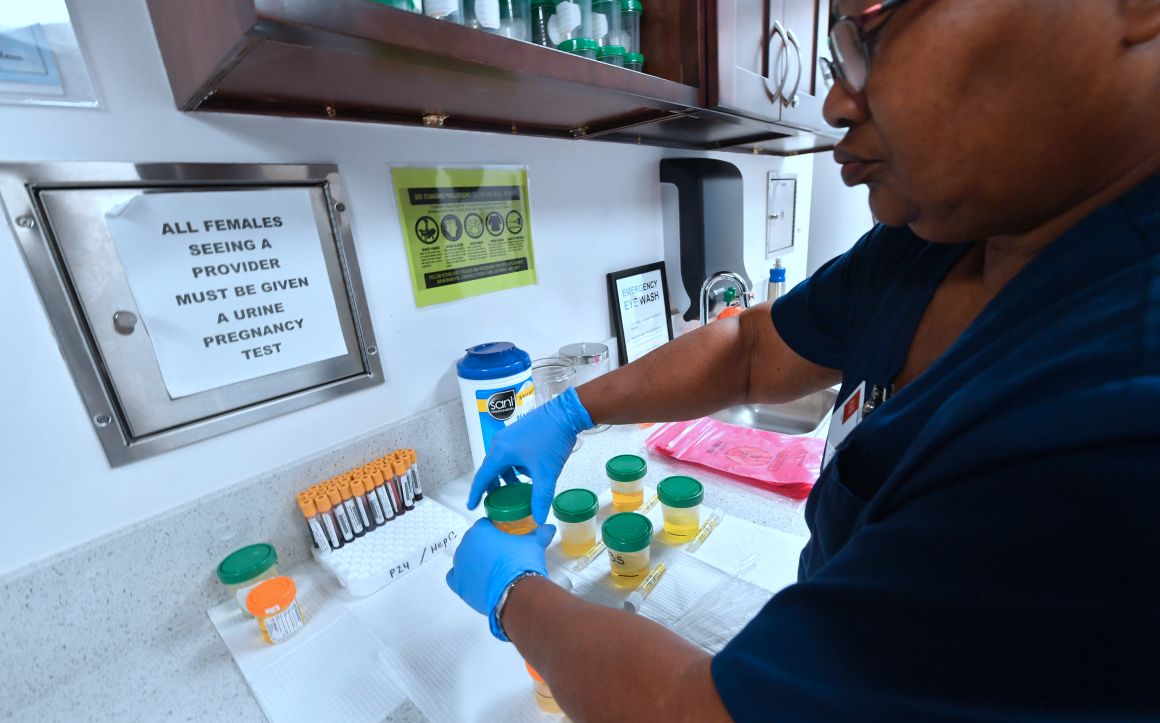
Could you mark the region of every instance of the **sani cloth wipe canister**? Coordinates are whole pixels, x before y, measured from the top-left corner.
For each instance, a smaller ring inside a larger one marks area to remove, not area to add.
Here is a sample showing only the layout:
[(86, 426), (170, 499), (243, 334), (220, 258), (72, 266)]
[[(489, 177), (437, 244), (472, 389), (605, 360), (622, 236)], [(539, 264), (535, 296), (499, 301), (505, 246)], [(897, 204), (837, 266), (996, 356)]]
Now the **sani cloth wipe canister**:
[(492, 438), (498, 430), (513, 423), (533, 409), (535, 405), (530, 356), (510, 342), (491, 342), (471, 347), (457, 364), (457, 373), (474, 466), (479, 468), (491, 443)]

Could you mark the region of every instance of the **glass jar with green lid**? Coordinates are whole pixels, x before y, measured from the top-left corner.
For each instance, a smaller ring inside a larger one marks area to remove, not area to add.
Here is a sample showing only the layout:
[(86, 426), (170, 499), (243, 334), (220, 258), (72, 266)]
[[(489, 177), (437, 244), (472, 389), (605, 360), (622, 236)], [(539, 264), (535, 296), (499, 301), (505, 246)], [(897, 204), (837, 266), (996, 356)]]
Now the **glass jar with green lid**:
[(275, 548), (266, 542), (246, 546), (234, 551), (220, 562), (217, 568), (217, 576), (235, 600), (239, 607), (246, 615), (251, 615), (246, 606), (246, 599), (250, 591), (262, 581), (278, 576), (276, 565), (277, 555)]
[(621, 20), (621, 0), (595, 0), (592, 5), (592, 37), (601, 47), (618, 45), (623, 47)]
[(643, 480), (647, 472), (647, 465), (644, 459), (636, 455), (624, 454), (613, 457), (606, 462), (605, 469), (610, 482), (613, 508), (619, 512), (627, 512), (638, 509), (642, 505), (644, 496), (644, 484)]
[(549, 35), (558, 50), (594, 59), (597, 44), (592, 35), (592, 0), (557, 0), (553, 17), (549, 24)]
[(550, 36), (549, 27), (555, 12), (555, 0), (531, 0), (531, 15), (530, 38), (532, 43), (550, 48), (555, 45)]
[(642, 53), (626, 52), (624, 59), (624, 68), (638, 72), (643, 72), (645, 57)]
[(704, 496), (704, 486), (696, 479), (685, 476), (672, 476), (661, 481), (657, 488), (657, 494), (662, 507), (665, 533), (677, 538), (687, 538), (695, 535), (700, 525), (700, 509)]
[(580, 557), (595, 545), (596, 527), (596, 515), (599, 509), (598, 496), (590, 490), (577, 488), (564, 491), (558, 494), (553, 501), (553, 511), (558, 522), (561, 536), (561, 551), (569, 557)]
[(602, 539), (608, 550), (611, 573), (614, 583), (621, 585), (635, 585), (648, 575), (653, 527), (648, 517), (634, 512), (616, 513), (606, 519), (602, 526)]
[(487, 493), (484, 499), (484, 506), (487, 516), (497, 528), (510, 534), (529, 534), (538, 527), (531, 510), (532, 485), (525, 483), (505, 484)]

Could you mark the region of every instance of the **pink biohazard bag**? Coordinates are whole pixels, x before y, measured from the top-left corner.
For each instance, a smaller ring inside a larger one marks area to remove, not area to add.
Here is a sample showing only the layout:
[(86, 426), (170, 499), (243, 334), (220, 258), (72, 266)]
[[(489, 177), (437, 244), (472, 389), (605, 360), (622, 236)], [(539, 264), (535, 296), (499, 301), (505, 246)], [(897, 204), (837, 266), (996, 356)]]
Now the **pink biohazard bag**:
[(755, 482), (794, 499), (803, 499), (807, 497), (820, 472), (825, 439), (784, 435), (779, 433), (749, 429), (704, 417), (695, 420), (662, 424), (647, 440), (646, 445), (662, 455), (720, 471), (747, 481)]

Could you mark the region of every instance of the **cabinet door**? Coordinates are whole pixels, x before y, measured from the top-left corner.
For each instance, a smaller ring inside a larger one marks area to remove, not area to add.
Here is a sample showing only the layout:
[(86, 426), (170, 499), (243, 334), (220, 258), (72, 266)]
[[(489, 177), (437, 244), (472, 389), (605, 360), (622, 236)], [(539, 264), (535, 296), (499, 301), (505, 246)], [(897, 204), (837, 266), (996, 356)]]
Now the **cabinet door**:
[(826, 41), (829, 21), (828, 10), (828, 0), (785, 0), (781, 20), (786, 33), (788, 54), (788, 78), (782, 93), (781, 120), (783, 124), (810, 130), (820, 130), (837, 133), (825, 123), (822, 113), (822, 108), (827, 91), (817, 60), (824, 55), (828, 55)]
[(711, 106), (760, 120), (775, 122), (781, 121), (783, 105), (779, 99), (779, 87), (789, 80), (783, 63), (786, 41), (779, 20), (776, 31), (773, 22), (782, 16), (784, 0), (770, 0), (763, 2), (752, 0), (716, 0), (716, 28), (710, 27), (710, 43), (716, 43), (716, 64), (710, 66), (710, 72), (715, 74), (709, 101)]

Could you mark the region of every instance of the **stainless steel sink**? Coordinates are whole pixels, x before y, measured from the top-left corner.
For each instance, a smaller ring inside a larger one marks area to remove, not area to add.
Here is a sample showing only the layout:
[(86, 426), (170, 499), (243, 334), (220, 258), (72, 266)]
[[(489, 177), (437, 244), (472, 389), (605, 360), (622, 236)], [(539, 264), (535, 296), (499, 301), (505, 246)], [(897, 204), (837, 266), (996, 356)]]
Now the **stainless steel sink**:
[(802, 434), (814, 431), (832, 408), (838, 393), (832, 389), (825, 389), (792, 402), (781, 404), (745, 404), (727, 408), (710, 416), (715, 420), (750, 428), (787, 434)]

